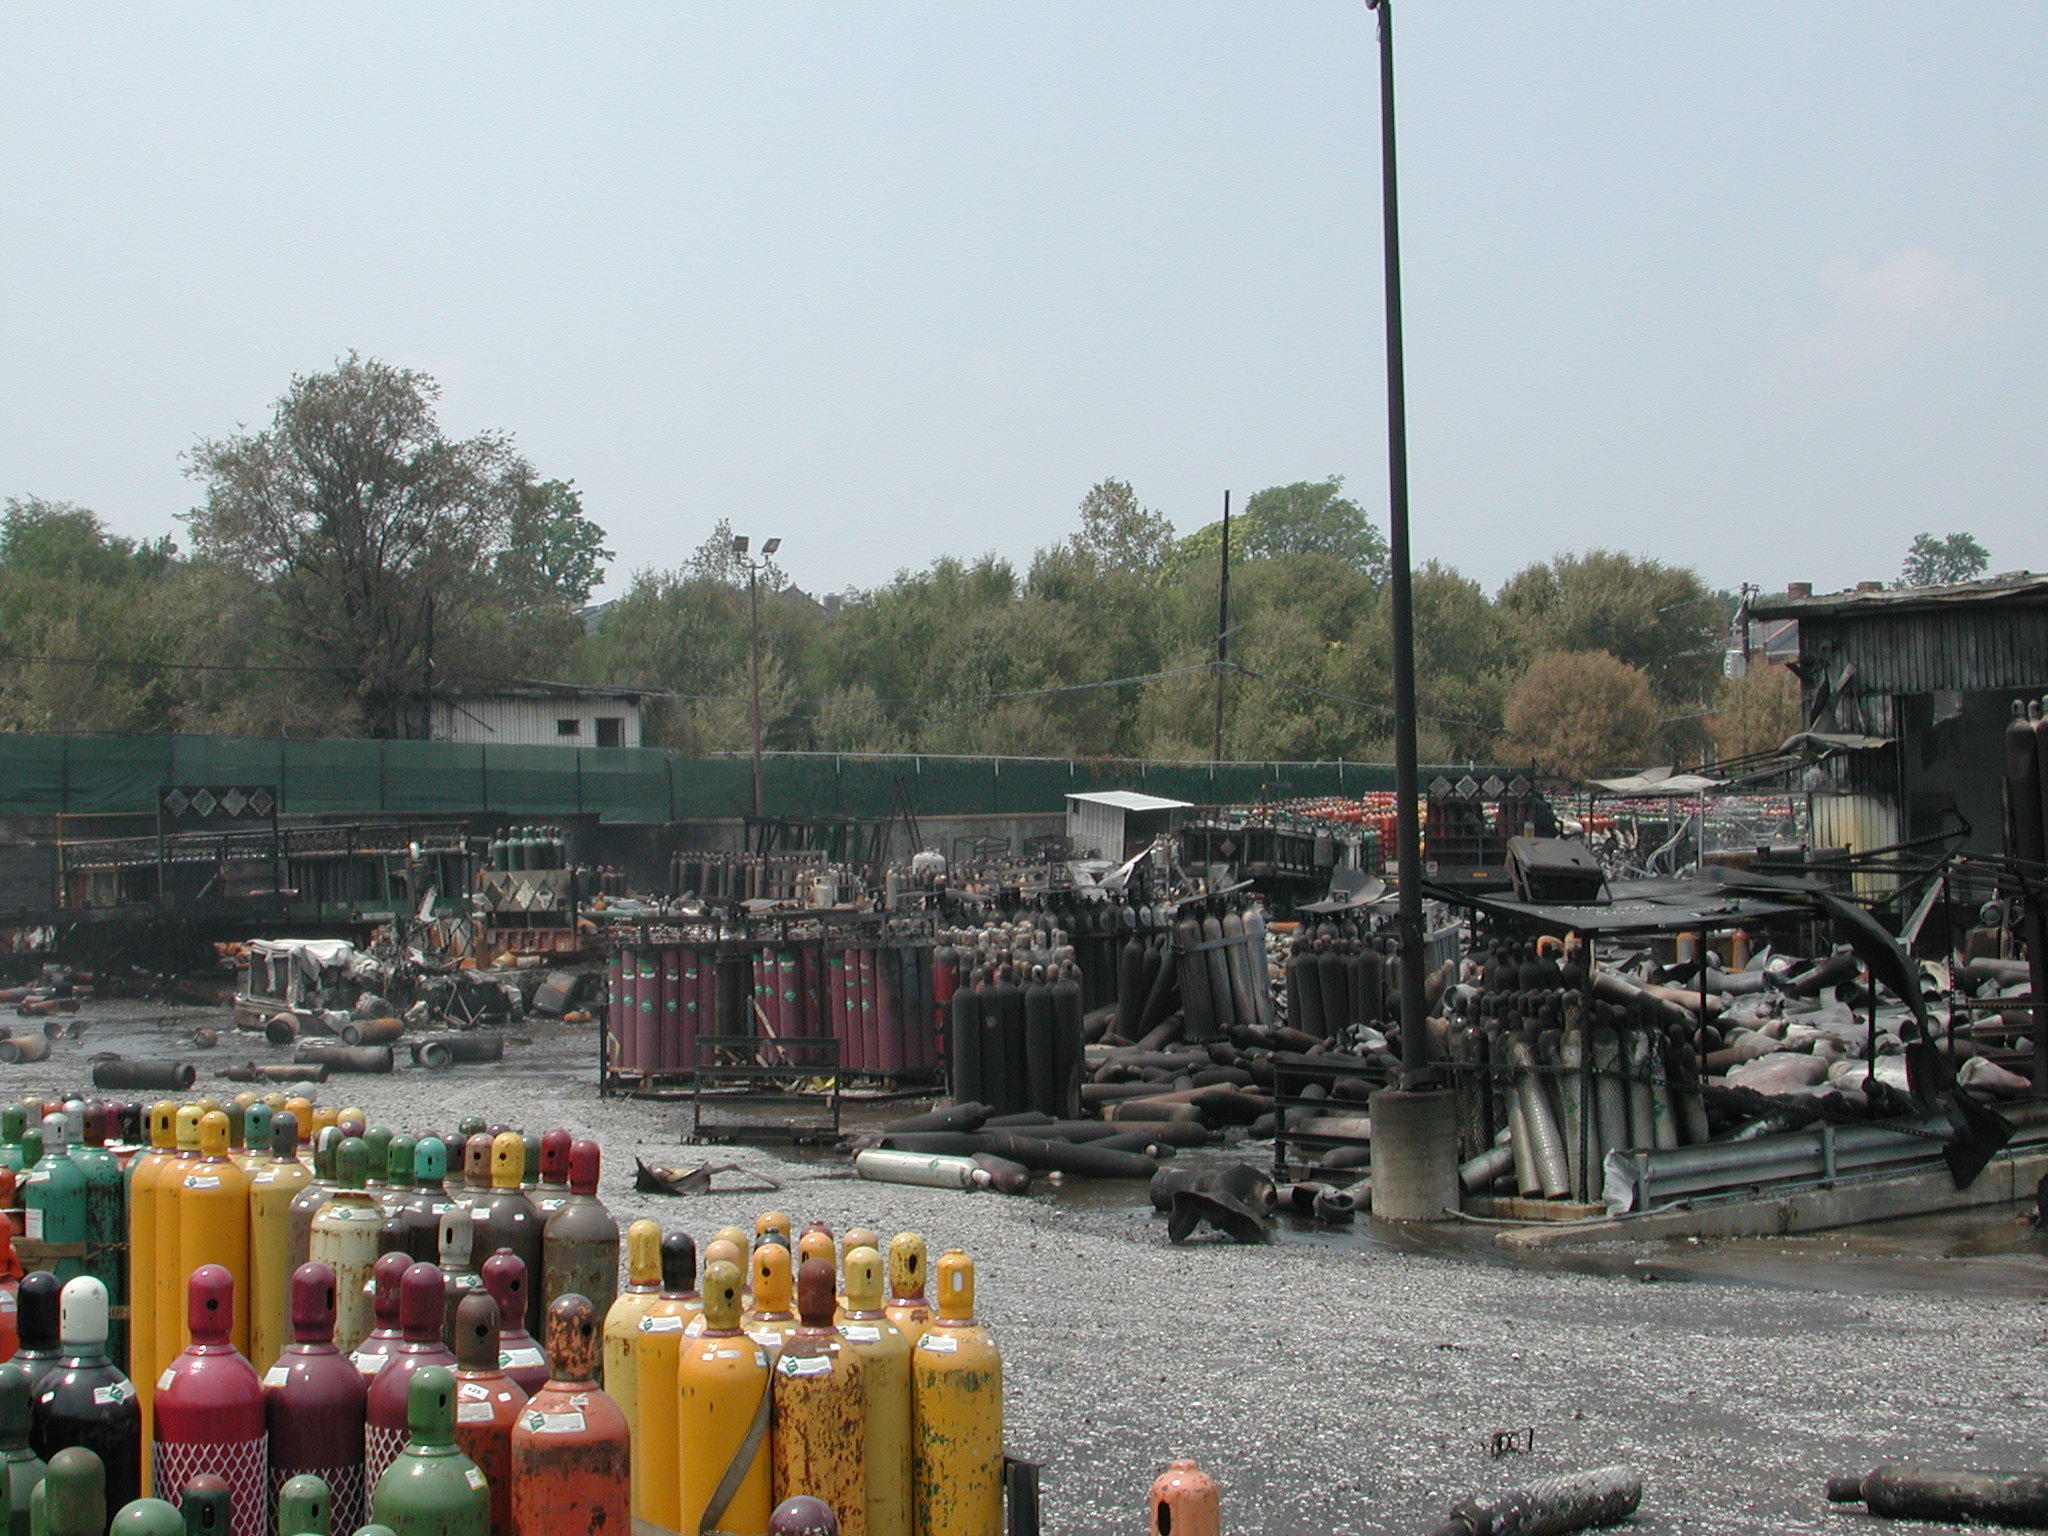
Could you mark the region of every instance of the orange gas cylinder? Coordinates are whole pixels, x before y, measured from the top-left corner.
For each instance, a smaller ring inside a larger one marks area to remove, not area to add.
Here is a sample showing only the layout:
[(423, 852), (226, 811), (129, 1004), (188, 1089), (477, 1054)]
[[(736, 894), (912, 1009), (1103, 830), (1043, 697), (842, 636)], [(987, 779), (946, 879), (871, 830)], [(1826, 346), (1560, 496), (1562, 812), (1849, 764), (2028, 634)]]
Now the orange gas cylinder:
[(1217, 1484), (1191, 1459), (1177, 1459), (1155, 1480), (1150, 1492), (1150, 1536), (1220, 1536), (1220, 1505)]
[(836, 1244), (830, 1231), (821, 1224), (813, 1223), (805, 1228), (797, 1239), (795, 1259), (799, 1272), (803, 1263), (813, 1259), (820, 1259), (828, 1263), (836, 1263)]
[(800, 1324), (788, 1334), (774, 1368), (774, 1498), (779, 1501), (802, 1494), (820, 1498), (834, 1510), (845, 1536), (867, 1536), (866, 1399), (862, 1358), (844, 1344), (833, 1326), (835, 1269), (829, 1259), (806, 1259), (799, 1272)]
[[(593, 1378), (600, 1346), (599, 1320), (589, 1299), (572, 1293), (553, 1299), (546, 1311), (544, 1344), (551, 1363), (551, 1378), (520, 1413), (512, 1438), (513, 1519), (516, 1536), (621, 1536), (630, 1529), (630, 1436), (624, 1414)], [(674, 1482), (673, 1465), (661, 1469)]]
[[(188, 1278), (203, 1265), (215, 1264), (229, 1271), (236, 1296), (249, 1295), (249, 1207), (247, 1174), (229, 1155), (229, 1121), (224, 1112), (210, 1111), (199, 1120), (200, 1158), (187, 1166), (175, 1195), (180, 1242), (180, 1272)], [(230, 1339), (234, 1349), (246, 1358), (249, 1348), (249, 1323), (247, 1306), (232, 1309)], [(189, 1328), (180, 1329), (180, 1350), (189, 1336)]]
[(659, 1296), (661, 1285), (661, 1233), (655, 1221), (643, 1219), (631, 1223), (626, 1236), (628, 1283), (605, 1314), (603, 1333), (604, 1380), (637, 1439), (637, 1363), (640, 1321)]
[(917, 1522), (923, 1536), (987, 1536), (1004, 1528), (1002, 1366), (998, 1348), (974, 1319), (974, 1277), (972, 1260), (956, 1249), (943, 1256), (937, 1266), (937, 1310), (912, 1355), (916, 1431), (915, 1465)]
[(901, 1232), (891, 1240), (888, 1251), (889, 1300), (884, 1309), (914, 1349), (930, 1322), (930, 1310), (926, 1297), (927, 1250), (924, 1238), (915, 1232)]
[(744, 1327), (749, 1336), (773, 1355), (779, 1351), (785, 1338), (797, 1325), (797, 1318), (792, 1308), (792, 1273), (789, 1248), (771, 1242), (757, 1246), (753, 1258), (753, 1304), (745, 1316)]
[(157, 1354), (155, 1323), (155, 1274), (158, 1266), (157, 1217), (159, 1202), (164, 1200), (163, 1180), (174, 1159), (176, 1106), (167, 1100), (152, 1105), (146, 1115), (150, 1148), (131, 1161), (128, 1171), (129, 1187), (130, 1295), (129, 1357), (125, 1365), (134, 1381), (141, 1410), (143, 1443), (150, 1444), (153, 1430), (152, 1405), (155, 1377), (162, 1363)]
[(667, 1472), (673, 1468), (678, 1444), (676, 1378), (686, 1326), (703, 1305), (696, 1286), (696, 1246), (689, 1233), (665, 1233), (661, 1246), (663, 1289), (639, 1320), (635, 1365), (636, 1412), (633, 1429), (637, 1444), (647, 1449), (642, 1473), (636, 1484), (636, 1517), (670, 1530), (680, 1529), (680, 1492), (678, 1480)]
[[(738, 1265), (722, 1258), (707, 1263), (704, 1276), (704, 1329), (684, 1347), (677, 1375), (682, 1532), (716, 1529), (740, 1536), (764, 1536), (772, 1507), (772, 1377), (769, 1354), (740, 1331), (742, 1271)], [(734, 1467), (742, 1467), (723, 1505), (713, 1504), (715, 1494)]]
[(792, 1234), (791, 1218), (785, 1213), (771, 1210), (760, 1214), (757, 1218), (754, 1229), (755, 1243), (772, 1233), (779, 1234), (785, 1247), (790, 1245)]
[(499, 1309), (495, 1300), (486, 1293), (471, 1293), (457, 1307), (455, 1354), (456, 1405), (454, 1434), (457, 1446), (477, 1464), (490, 1487), (492, 1536), (508, 1536), (513, 1529), (511, 1457), (512, 1428), (529, 1395), (500, 1368)]
[(849, 1250), (845, 1263), (846, 1303), (838, 1331), (846, 1350), (861, 1359), (864, 1377), (865, 1405), (866, 1521), (868, 1536), (912, 1536), (913, 1414), (910, 1377), (911, 1346), (883, 1309), (883, 1262), (876, 1248), (864, 1246)]
[(153, 1226), (152, 1339), (147, 1357), (141, 1355), (142, 1341), (132, 1326), (130, 1332), (131, 1369), (139, 1391), (153, 1392), (156, 1379), (186, 1343), (186, 1283), (190, 1272), (181, 1268), (183, 1256), (182, 1232), (179, 1222), (184, 1178), (199, 1158), (199, 1124), (202, 1112), (196, 1104), (179, 1105), (174, 1116), (174, 1150), (159, 1179)]

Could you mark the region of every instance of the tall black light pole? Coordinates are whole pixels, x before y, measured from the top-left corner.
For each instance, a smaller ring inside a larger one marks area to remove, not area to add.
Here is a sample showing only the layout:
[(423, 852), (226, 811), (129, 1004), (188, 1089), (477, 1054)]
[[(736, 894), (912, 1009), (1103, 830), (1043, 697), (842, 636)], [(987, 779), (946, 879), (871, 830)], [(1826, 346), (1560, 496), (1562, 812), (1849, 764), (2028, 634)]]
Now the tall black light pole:
[(1415, 1088), (1435, 1079), (1429, 1066), (1424, 975), (1425, 938), (1421, 886), (1423, 877), (1418, 806), (1420, 793), (1410, 544), (1408, 530), (1408, 485), (1396, 166), (1395, 110), (1391, 0), (1366, 0), (1378, 20), (1389, 485), (1389, 537), (1397, 845), (1400, 1039), (1404, 1087)]
[(778, 552), (780, 538), (769, 538), (762, 546), (762, 561), (756, 561), (748, 556), (750, 537), (742, 535), (733, 540), (733, 553), (743, 562), (748, 574), (750, 614), (750, 638), (749, 655), (751, 682), (752, 800), (752, 815), (758, 821), (763, 815), (761, 694), (760, 681), (758, 580), (764, 562)]

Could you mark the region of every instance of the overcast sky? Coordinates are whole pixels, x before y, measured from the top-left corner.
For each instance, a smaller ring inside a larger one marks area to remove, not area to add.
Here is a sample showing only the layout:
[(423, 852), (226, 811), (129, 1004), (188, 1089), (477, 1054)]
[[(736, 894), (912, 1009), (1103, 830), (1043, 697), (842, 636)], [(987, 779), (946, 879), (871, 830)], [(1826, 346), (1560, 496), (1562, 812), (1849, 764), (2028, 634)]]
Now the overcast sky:
[[(574, 478), (619, 554), (612, 591), (638, 566), (675, 564), (721, 515), (757, 537), (780, 534), (790, 575), (815, 592), (873, 584), (943, 553), (1013, 556), (1066, 536), (1091, 482), (1120, 475), (1185, 531), (1215, 517), (1221, 493), (1339, 472), (1377, 517), (1386, 508), (1373, 19), (1360, 0), (619, 5), (59, 6), (4, 0), (0, 19), (0, 494), (74, 499), (131, 535), (163, 533), (196, 496), (178, 457), (196, 438), (260, 422), (290, 379), (352, 348), (436, 375), (449, 429), (507, 428), (543, 474)], [(1494, 586), (1527, 561), (1598, 544), (1696, 566), (1715, 585), (1890, 578), (1915, 531), (1975, 531), (2000, 569), (2046, 568), (2048, 201), (2048, 8), (2035, 1), (1694, 4), (1400, 0), (1399, 87), (1415, 547)]]

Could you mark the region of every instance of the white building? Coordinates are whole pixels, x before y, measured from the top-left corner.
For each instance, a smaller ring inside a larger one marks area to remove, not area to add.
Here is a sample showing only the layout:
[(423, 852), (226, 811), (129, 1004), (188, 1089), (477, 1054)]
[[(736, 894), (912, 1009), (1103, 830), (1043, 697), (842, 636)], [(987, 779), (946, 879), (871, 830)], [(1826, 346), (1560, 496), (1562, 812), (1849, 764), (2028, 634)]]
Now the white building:
[(436, 697), (433, 704), (432, 740), (502, 745), (585, 747), (639, 747), (642, 743), (641, 694), (625, 689), (535, 682)]

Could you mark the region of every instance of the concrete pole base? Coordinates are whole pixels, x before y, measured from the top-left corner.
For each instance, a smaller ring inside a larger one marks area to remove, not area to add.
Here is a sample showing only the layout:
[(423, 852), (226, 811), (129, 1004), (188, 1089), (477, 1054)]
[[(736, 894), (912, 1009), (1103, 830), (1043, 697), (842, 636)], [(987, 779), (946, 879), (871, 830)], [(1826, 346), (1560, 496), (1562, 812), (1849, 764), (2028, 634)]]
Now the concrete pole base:
[(1371, 1208), (1374, 1218), (1409, 1221), (1440, 1221), (1450, 1219), (1461, 1203), (1458, 1163), (1459, 1133), (1455, 1093), (1447, 1089), (1416, 1091), (1387, 1088), (1371, 1095)]

